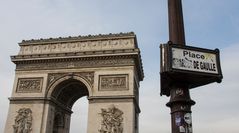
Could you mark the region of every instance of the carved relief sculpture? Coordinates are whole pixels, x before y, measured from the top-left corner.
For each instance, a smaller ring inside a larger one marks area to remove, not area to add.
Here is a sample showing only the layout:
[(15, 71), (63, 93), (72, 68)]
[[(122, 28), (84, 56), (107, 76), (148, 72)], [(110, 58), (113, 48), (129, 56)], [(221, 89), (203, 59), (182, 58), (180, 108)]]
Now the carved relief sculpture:
[(22, 108), (17, 111), (18, 115), (15, 118), (15, 125), (13, 125), (14, 131), (14, 133), (30, 133), (32, 129), (31, 127), (32, 125), (32, 112), (30, 108)]
[(18, 83), (17, 90), (15, 91), (20, 92), (26, 93), (29, 92), (27, 93), (32, 92), (41, 92), (42, 86), (42, 82), (43, 78), (20, 78), (18, 81)]
[(128, 75), (101, 75), (100, 78), (100, 86), (99, 90), (103, 91), (102, 90), (108, 91), (111, 90), (113, 91), (126, 90), (128, 89)]
[(101, 113), (100, 113), (103, 119), (102, 118), (101, 126), (101, 130), (100, 128), (99, 133), (123, 133), (123, 116), (122, 118), (123, 112), (117, 108), (113, 105), (110, 108), (106, 109), (101, 109)]

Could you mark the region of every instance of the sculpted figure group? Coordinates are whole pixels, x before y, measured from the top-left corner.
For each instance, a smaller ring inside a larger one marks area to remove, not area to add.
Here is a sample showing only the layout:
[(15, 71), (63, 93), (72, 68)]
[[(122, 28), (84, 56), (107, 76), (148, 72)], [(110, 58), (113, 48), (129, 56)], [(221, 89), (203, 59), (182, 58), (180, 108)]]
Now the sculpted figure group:
[(19, 114), (15, 117), (15, 125), (13, 125), (14, 131), (14, 133), (30, 133), (32, 129), (31, 127), (32, 125), (32, 112), (30, 108), (23, 108), (19, 109), (17, 113)]
[(122, 121), (123, 123), (123, 116), (122, 118), (123, 112), (117, 108), (113, 105), (110, 108), (106, 109), (101, 109), (101, 113), (100, 113), (103, 119), (101, 125), (101, 129), (98, 131), (101, 133), (123, 133), (123, 126)]

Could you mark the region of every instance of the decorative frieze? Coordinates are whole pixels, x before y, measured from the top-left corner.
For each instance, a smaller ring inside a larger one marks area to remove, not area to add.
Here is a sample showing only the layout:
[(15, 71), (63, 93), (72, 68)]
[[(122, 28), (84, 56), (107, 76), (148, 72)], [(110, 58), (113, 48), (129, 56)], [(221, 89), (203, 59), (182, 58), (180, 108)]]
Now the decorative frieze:
[(99, 91), (117, 91), (128, 90), (128, 75), (124, 74), (123, 75), (119, 74), (121, 75), (100, 75), (99, 80)]
[(15, 118), (15, 124), (13, 125), (14, 133), (31, 133), (32, 129), (32, 112), (30, 108), (21, 108), (16, 112), (18, 113), (16, 117)]
[(57, 61), (41, 62), (34, 62), (24, 63), (17, 64), (16, 69), (17, 70), (39, 70), (54, 69), (58, 69), (75, 68), (87, 68), (91, 67), (116, 66), (134, 65), (134, 59), (109, 59), (105, 60), (81, 60), (59, 61), (55, 60)]
[(20, 50), (19, 55), (23, 55), (42, 54), (63, 53), (75, 52), (94, 51), (114, 50), (125, 49), (134, 49), (135, 47), (134, 43), (134, 39), (119, 39), (115, 40), (101, 40), (85, 41), (81, 41), (63, 42), (57, 42), (53, 43), (43, 44), (25, 45), (21, 45), (21, 49)]
[(114, 106), (115, 105), (110, 105), (112, 106), (107, 109), (103, 109), (102, 107), (100, 115), (102, 116), (101, 127), (99, 130), (99, 133), (123, 133), (123, 111), (122, 111)]
[(42, 77), (39, 77), (35, 78), (19, 78), (18, 80), (16, 92), (19, 93), (38, 93), (42, 91), (42, 87), (43, 79)]

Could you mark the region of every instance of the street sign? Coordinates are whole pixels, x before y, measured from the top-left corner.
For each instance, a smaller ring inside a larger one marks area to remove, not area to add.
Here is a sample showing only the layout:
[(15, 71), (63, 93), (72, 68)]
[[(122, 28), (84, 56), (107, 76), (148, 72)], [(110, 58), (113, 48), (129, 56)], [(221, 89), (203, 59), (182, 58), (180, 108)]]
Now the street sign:
[(161, 50), (161, 73), (160, 71), (161, 77), (161, 93), (163, 96), (166, 92), (168, 96), (169, 94), (169, 90), (170, 84), (171, 84), (176, 81), (180, 84), (187, 84), (189, 88), (193, 88), (214, 82), (221, 82), (222, 76), (220, 64), (219, 51), (218, 49), (213, 50), (207, 49), (188, 46), (183, 45), (167, 44), (163, 44), (160, 46)]
[(192, 71), (205, 73), (212, 74), (218, 74), (219, 70), (218, 69), (217, 57), (217, 53), (205, 52), (198, 51), (182, 48), (171, 47), (172, 61), (172, 68), (175, 69), (188, 71)]

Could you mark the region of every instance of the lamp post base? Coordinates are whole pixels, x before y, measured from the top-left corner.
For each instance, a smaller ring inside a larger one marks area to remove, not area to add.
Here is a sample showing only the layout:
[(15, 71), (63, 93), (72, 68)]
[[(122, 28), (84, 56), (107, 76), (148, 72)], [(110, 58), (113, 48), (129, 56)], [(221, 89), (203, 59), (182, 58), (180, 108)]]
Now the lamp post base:
[(170, 91), (170, 97), (171, 95), (170, 101), (165, 105), (171, 108), (171, 117), (172, 133), (192, 133), (192, 125), (191, 110), (191, 106), (195, 104), (195, 103), (192, 99), (191, 101), (189, 90), (187, 87), (172, 87)]

